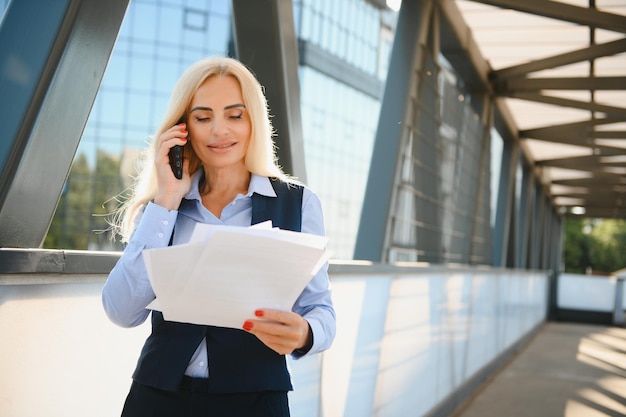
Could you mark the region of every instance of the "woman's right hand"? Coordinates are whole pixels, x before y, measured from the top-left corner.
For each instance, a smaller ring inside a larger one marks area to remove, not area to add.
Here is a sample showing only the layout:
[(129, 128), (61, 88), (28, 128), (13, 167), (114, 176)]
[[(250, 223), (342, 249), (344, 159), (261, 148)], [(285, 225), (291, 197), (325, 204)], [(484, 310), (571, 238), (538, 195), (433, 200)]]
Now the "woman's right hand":
[(155, 145), (157, 150), (155, 161), (155, 166), (157, 174), (158, 190), (153, 202), (170, 210), (177, 210), (183, 197), (188, 193), (191, 186), (191, 179), (189, 173), (189, 162), (187, 158), (183, 158), (183, 176), (180, 180), (176, 178), (170, 165), (169, 152), (172, 147), (177, 145), (184, 146), (188, 140), (187, 138), (188, 134), (185, 123), (176, 125), (164, 132), (158, 137)]

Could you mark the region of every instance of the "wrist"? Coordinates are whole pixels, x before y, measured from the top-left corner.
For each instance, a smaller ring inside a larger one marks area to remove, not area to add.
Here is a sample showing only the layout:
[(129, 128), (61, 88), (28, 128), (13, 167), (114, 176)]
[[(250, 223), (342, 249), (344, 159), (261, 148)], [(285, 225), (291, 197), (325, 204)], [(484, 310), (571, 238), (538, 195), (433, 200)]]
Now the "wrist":
[(167, 209), (169, 211), (176, 210), (180, 207), (181, 198), (174, 197), (170, 196), (165, 196), (157, 194), (154, 198), (153, 202), (158, 205), (162, 207)]
[(310, 351), (313, 346), (313, 333), (310, 324), (305, 319), (306, 326), (307, 328), (305, 332), (304, 342), (302, 344), (299, 348), (295, 349), (295, 353), (299, 355), (304, 355)]

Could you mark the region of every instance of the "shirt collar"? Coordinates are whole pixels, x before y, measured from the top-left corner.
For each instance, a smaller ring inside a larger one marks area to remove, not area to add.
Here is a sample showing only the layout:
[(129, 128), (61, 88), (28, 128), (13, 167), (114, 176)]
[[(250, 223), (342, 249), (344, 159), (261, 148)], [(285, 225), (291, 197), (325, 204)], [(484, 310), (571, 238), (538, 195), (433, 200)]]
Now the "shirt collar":
[[(269, 178), (255, 174), (251, 174), (251, 178), (247, 195), (245, 196), (250, 197), (254, 193), (270, 197), (277, 197), (276, 193), (270, 182)], [(199, 169), (193, 176), (190, 190), (184, 198), (190, 200), (197, 200), (201, 201), (201, 197), (199, 189), (199, 184), (204, 176), (204, 169)]]
[(248, 197), (255, 193), (265, 196), (272, 197), (277, 197), (277, 194), (272, 186), (268, 177), (252, 174), (248, 192)]

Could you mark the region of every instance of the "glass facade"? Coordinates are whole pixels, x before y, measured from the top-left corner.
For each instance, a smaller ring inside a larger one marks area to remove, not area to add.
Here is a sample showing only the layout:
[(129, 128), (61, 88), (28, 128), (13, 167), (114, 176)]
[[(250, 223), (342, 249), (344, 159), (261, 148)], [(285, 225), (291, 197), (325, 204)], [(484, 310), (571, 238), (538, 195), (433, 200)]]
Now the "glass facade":
[[(121, 249), (120, 245), (112, 242), (107, 231), (106, 214), (114, 210), (118, 203), (114, 197), (130, 185), (139, 154), (158, 125), (167, 104), (172, 87), (180, 75), (190, 64), (203, 57), (213, 55), (233, 55), (230, 0), (133, 0), (130, 4), (82, 138), (67, 183), (45, 242), (44, 247), (100, 250)], [(330, 250), (336, 258), (352, 258), (379, 110), (380, 97), (371, 94), (385, 77), (392, 38), (395, 14), (375, 7), (363, 0), (294, 0), (294, 15), (297, 34), (300, 40), (311, 43), (349, 68), (370, 76), (376, 85), (360, 90), (341, 81), (341, 67), (326, 66), (324, 74), (303, 62), (300, 68), (301, 106), (308, 185), (320, 195), (324, 206)]]
[(300, 72), (302, 87), (301, 95), (303, 131), (308, 183), (320, 196), (324, 207), (327, 232), (329, 236), (329, 249), (336, 258), (351, 259), (354, 247), (369, 168), (380, 103), (376, 100), (312, 69), (303, 66)]
[[(335, 258), (352, 259), (370, 163), (380, 107), (380, 97), (370, 94), (375, 87), (359, 89), (343, 82), (341, 75), (342, 67), (332, 67), (333, 60), (329, 58), (329, 63), (323, 73), (304, 63), (300, 69), (302, 121), (308, 184), (319, 194), (324, 206), (327, 233), (329, 237), (329, 249)], [(371, 76), (371, 84), (386, 77), (387, 64), (383, 65), (384, 74), (379, 67), (379, 62), (388, 62), (392, 38), (380, 35), (391, 30), (395, 16), (380, 10), (361, 0), (303, 0), (294, 2), (294, 13), (299, 40), (311, 43), (329, 55), (338, 58), (341, 63)]]
[[(297, 23), (298, 36), (302, 40), (311, 42), (330, 54), (339, 57), (351, 66), (370, 74), (378, 74), (378, 60), (388, 61), (388, 55), (380, 56), (379, 51), (382, 14), (380, 10), (362, 0), (295, 0), (298, 24)], [(379, 75), (384, 79), (386, 72)]]
[(64, 191), (44, 245), (44, 247), (99, 250), (122, 248), (110, 239), (106, 217), (117, 205), (116, 196), (130, 185), (132, 177), (136, 172), (135, 165), (140, 152), (159, 123), (168, 101), (171, 90), (181, 73), (192, 63), (205, 56), (227, 54), (231, 42), (230, 1), (212, 0), (197, 1), (183, 0), (133, 0), (129, 6), (83, 135)]
[(485, 130), (473, 96), (466, 89), (454, 70), (441, 55), (435, 63), (432, 52), (425, 48), (423, 63), (417, 74), (418, 95), (411, 100), (410, 119), (407, 124), (401, 149), (401, 158), (387, 257), (390, 262), (417, 262), (476, 264), (490, 265), (492, 261), (491, 250), (492, 246), (491, 203), (492, 188), (489, 137)]

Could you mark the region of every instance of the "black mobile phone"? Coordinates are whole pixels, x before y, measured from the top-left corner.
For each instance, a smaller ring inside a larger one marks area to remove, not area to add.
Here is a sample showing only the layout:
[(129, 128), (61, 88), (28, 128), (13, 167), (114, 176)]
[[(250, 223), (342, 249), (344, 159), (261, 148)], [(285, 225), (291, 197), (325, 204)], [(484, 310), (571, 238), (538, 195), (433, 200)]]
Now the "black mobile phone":
[[(172, 170), (174, 174), (177, 179), (182, 179), (183, 175), (183, 146), (176, 145), (170, 149), (169, 154), (169, 160)], [(182, 118), (178, 121), (178, 125), (179, 124), (184, 122), (184, 118)]]
[(182, 179), (183, 174), (182, 169), (183, 171), (183, 146), (176, 145), (170, 149), (169, 154), (169, 158), (171, 167), (174, 174), (177, 179)]

